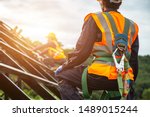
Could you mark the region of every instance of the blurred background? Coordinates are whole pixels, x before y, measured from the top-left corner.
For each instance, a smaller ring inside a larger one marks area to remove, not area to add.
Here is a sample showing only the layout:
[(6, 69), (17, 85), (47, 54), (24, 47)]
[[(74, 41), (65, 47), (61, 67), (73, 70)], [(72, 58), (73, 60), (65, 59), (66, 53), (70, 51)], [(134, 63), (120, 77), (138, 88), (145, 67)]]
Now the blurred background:
[[(99, 3), (93, 0), (0, 0), (0, 20), (4, 21), (4, 22), (13, 27), (17, 26), (23, 30), (22, 34), (28, 37), (34, 41), (35, 40), (39, 40), (43, 43), (47, 42), (46, 41), (45, 36), (50, 32), (54, 32), (57, 36), (58, 40), (63, 44), (65, 48), (70, 48), (75, 47), (75, 44), (80, 34), (82, 27), (84, 18), (88, 13), (101, 11), (100, 10), (100, 8)], [(150, 23), (149, 21), (150, 17), (150, 12), (149, 14), (150, 8), (150, 1), (148, 0), (123, 0), (123, 3), (119, 11), (127, 17), (130, 18), (136, 22), (139, 26), (140, 32), (139, 31), (140, 43), (140, 55), (145, 55), (150, 54), (149, 42), (150, 34), (149, 36), (150, 28), (149, 29)]]
[[(41, 44), (47, 43), (46, 35), (47, 36), (49, 32), (54, 32), (58, 40), (63, 46), (65, 53), (67, 53), (73, 49), (80, 35), (84, 21), (84, 17), (89, 13), (93, 12), (97, 12), (101, 10), (99, 5), (97, 1), (91, 0), (0, 0), (0, 20), (4, 22), (11, 27), (14, 28), (17, 26), (22, 30), (22, 35), (33, 42), (37, 42), (36, 45)], [(127, 17), (131, 19), (136, 22), (139, 26), (139, 38), (140, 42), (139, 59), (139, 72), (137, 80), (135, 86), (136, 91), (136, 95), (135, 99), (150, 99), (150, 78), (149, 80), (150, 74), (150, 46), (149, 48), (150, 40), (150, 34), (149, 36), (150, 28), (149, 29), (150, 23), (149, 21), (150, 17), (150, 0), (123, 0), (122, 6), (121, 6), (119, 11)]]

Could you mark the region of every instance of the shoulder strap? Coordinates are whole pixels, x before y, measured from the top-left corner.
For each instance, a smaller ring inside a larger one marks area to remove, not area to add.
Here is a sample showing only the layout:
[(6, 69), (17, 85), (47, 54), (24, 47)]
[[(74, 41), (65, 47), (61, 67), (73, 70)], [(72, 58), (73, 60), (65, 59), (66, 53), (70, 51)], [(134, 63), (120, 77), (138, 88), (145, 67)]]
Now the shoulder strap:
[(125, 18), (124, 30), (123, 33), (127, 35), (128, 35), (129, 30), (130, 26), (130, 22), (129, 19)]
[(116, 26), (115, 22), (113, 18), (110, 14), (111, 13), (105, 12), (104, 13), (107, 17), (111, 25), (112, 29), (114, 33), (114, 34), (118, 34), (118, 30)]
[[(111, 14), (107, 12), (104, 12), (104, 13), (107, 17), (111, 25), (112, 29), (114, 33), (114, 34), (118, 34), (118, 30), (114, 20)], [(129, 19), (125, 18), (125, 21), (123, 33), (127, 35), (128, 35), (129, 29), (130, 27), (130, 23)]]
[[(126, 37), (127, 39), (128, 37), (126, 36), (128, 36), (130, 25), (130, 20), (126, 18), (125, 19), (124, 27), (123, 32), (122, 34), (119, 34), (117, 28), (117, 27), (113, 18), (111, 14), (107, 12), (105, 12), (105, 14), (107, 17), (111, 25), (113, 31), (115, 35), (116, 38), (118, 34), (122, 37), (123, 37), (123, 33)], [(124, 94), (124, 90), (125, 92), (124, 86), (124, 82), (122, 80), (122, 76), (120, 72), (118, 74), (118, 79), (117, 77), (119, 91), (122, 98), (123, 100)], [(126, 69), (127, 65), (123, 66), (125, 67), (126, 70), (127, 68)], [(125, 64), (128, 64), (128, 62), (125, 62)]]

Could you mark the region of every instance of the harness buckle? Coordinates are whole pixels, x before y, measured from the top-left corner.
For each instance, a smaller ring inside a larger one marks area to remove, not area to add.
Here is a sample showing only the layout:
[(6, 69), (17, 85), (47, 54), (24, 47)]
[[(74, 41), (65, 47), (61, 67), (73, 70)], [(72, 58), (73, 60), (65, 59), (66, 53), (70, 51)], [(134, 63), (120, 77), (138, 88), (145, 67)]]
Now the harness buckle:
[(117, 51), (118, 50), (119, 50), (117, 47), (116, 49), (113, 53), (112, 55), (114, 60), (114, 62), (118, 72), (123, 72), (124, 70), (124, 63), (125, 55), (123, 54), (121, 59), (119, 63), (118, 63), (115, 55)]

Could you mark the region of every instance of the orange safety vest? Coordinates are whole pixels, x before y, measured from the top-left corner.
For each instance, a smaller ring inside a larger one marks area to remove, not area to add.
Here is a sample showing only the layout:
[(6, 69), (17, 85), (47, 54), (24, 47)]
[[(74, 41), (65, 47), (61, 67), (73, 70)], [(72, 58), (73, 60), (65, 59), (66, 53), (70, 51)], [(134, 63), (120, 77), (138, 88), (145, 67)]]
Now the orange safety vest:
[(56, 48), (49, 47), (49, 48), (48, 52), (51, 57), (56, 60), (65, 59), (66, 59), (66, 57), (64, 53), (63, 49), (61, 49), (56, 41), (53, 41), (53, 42), (56, 46)]
[[(112, 79), (117, 79), (118, 75), (118, 73), (115, 66), (114, 61), (112, 61), (111, 62), (113, 50), (114, 42), (114, 33), (111, 27), (111, 25), (108, 18), (104, 12), (99, 12), (97, 13), (92, 13), (88, 15), (85, 17), (85, 21), (89, 19), (88, 18), (92, 16), (92, 17), (96, 23), (98, 27), (102, 33), (102, 41), (100, 42), (95, 42), (92, 53), (95, 58), (106, 58), (107, 56), (107, 60), (111, 59), (110, 60), (110, 61), (101, 60), (102, 61), (93, 61), (93, 62), (88, 68), (88, 73), (93, 74), (99, 75), (101, 76), (105, 76), (109, 78), (107, 79), (114, 80)], [(130, 55), (131, 53), (131, 47), (135, 40), (137, 36), (138, 32), (138, 28), (137, 24), (130, 20), (130, 26), (128, 36), (128, 51)], [(115, 24), (117, 28), (119, 33), (122, 33), (124, 29), (124, 27), (125, 17), (119, 13), (114, 11), (110, 11), (109, 13), (113, 18), (115, 22)], [(129, 65), (128, 68), (126, 71), (127, 73), (128, 71), (129, 79), (133, 80), (133, 76), (134, 77), (132, 68)], [(130, 58), (128, 55), (127, 59), (129, 60)]]

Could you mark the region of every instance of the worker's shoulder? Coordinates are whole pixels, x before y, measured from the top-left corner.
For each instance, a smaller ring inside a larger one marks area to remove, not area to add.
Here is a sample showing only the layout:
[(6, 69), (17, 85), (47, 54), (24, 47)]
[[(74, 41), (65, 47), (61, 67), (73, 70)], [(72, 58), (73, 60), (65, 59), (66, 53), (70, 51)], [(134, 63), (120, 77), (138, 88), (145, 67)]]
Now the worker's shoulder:
[(126, 17), (126, 19), (128, 19), (132, 25), (134, 25), (137, 30), (138, 30), (138, 24), (134, 21), (133, 20)]
[(89, 13), (85, 16), (84, 21), (86, 21), (90, 19), (93, 19), (94, 16), (98, 14), (101, 14), (103, 12), (96, 12), (94, 13)]

